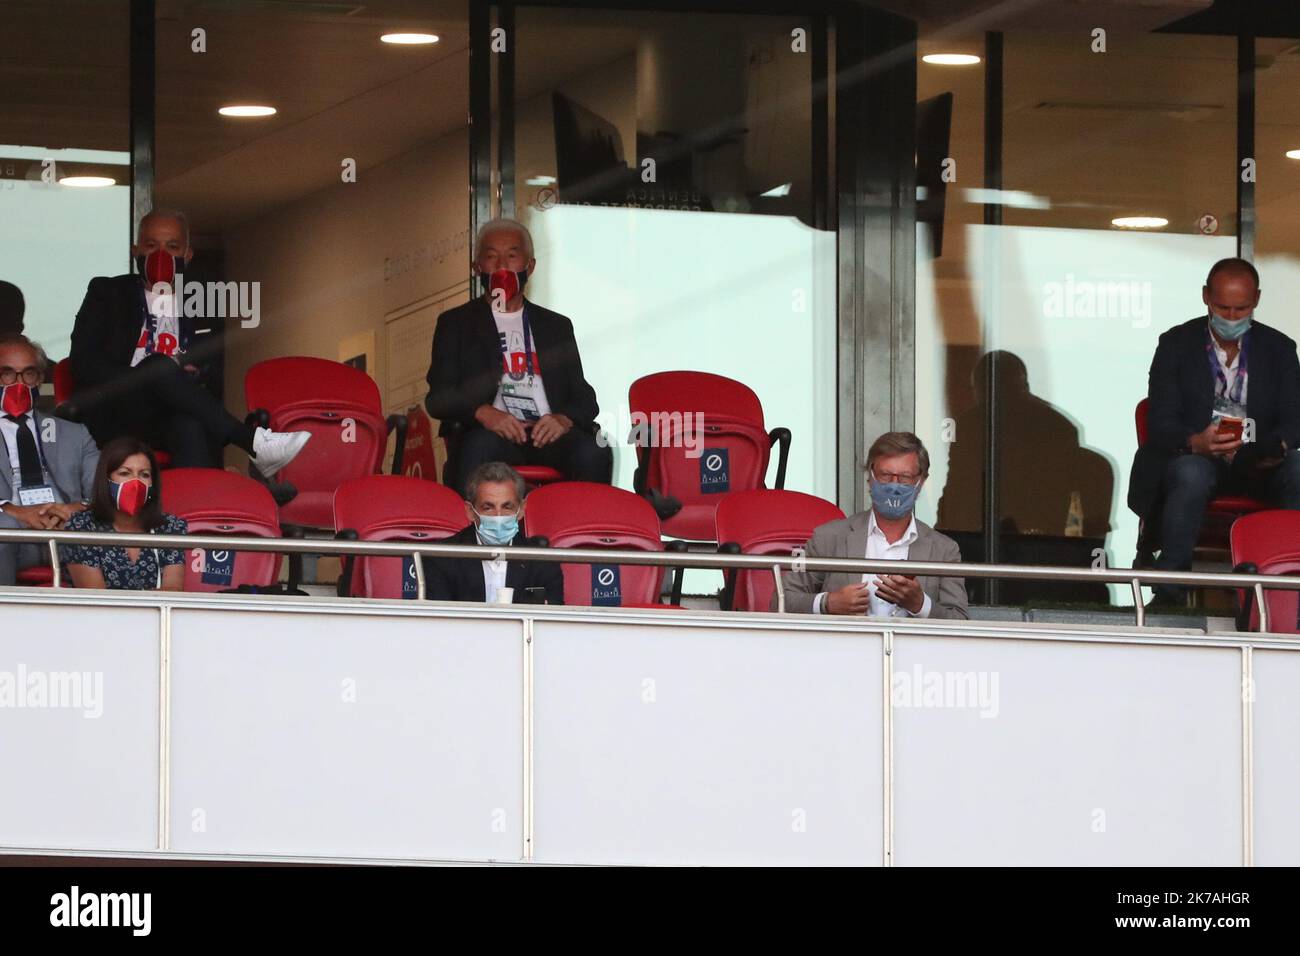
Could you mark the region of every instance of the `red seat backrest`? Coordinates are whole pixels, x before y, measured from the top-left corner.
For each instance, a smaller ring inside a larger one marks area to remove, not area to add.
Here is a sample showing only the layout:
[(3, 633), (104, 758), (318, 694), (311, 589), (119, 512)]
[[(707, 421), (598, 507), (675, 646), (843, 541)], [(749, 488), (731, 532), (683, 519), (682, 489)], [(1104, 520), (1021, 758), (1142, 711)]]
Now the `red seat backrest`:
[(1139, 447), (1145, 445), (1147, 438), (1147, 421), (1149, 406), (1149, 398), (1143, 398), (1137, 405), (1135, 409), (1135, 423), (1137, 439)]
[(267, 360), (251, 366), (245, 377), (246, 401), (250, 410), (264, 409), (270, 414), (270, 427), (277, 431), (310, 431), (313, 436), (298, 456), (276, 476), (276, 481), (294, 484), (300, 495), (324, 492), (331, 494), (343, 480), (374, 474), (381, 469), (386, 450), (387, 432), (378, 385), (365, 373), (341, 363), (310, 357), (290, 357)]
[(662, 493), (676, 498), (684, 504), (716, 504), (721, 494), (763, 487), (770, 454), (770, 442), (765, 428), (761, 403), (752, 389), (738, 381), (709, 373), (690, 371), (674, 371), (651, 374), (635, 381), (629, 389), (629, 406), (634, 419), (634, 432), (641, 427), (645, 433), (633, 436), (641, 462), (654, 447), (646, 484)]
[(53, 371), (53, 386), (56, 406), (62, 404), (70, 399), (76, 390), (75, 382), (72, 371), (70, 359), (66, 358), (55, 364)]
[[(1294, 575), (1300, 572), (1300, 512), (1280, 509), (1257, 512), (1237, 518), (1232, 525), (1229, 536), (1232, 562), (1234, 566), (1244, 562), (1255, 563), (1260, 574)], [(1270, 633), (1300, 633), (1300, 592), (1266, 589), (1265, 594), (1268, 605)], [(1252, 605), (1250, 629), (1258, 630), (1258, 608)], [(1239, 590), (1239, 598), (1245, 597), (1245, 592)]]
[[(631, 492), (601, 484), (584, 482), (560, 482), (535, 489), (526, 499), (524, 521), (528, 535), (546, 537), (552, 547), (663, 551), (658, 516), (647, 500)], [(664, 566), (624, 565), (591, 565), (563, 563), (566, 605), (580, 606), (615, 606), (659, 604), (665, 570)]]
[[(362, 541), (409, 541), (429, 543), (450, 537), (468, 525), (463, 499), (449, 488), (433, 481), (408, 476), (373, 475), (344, 481), (334, 494), (335, 528), (355, 530)], [(350, 593), (360, 597), (412, 599), (417, 596), (413, 558), (358, 556), (354, 561)]]
[[(161, 478), (163, 511), (185, 519), (191, 534), (246, 536), (277, 538), (281, 536), (276, 503), (264, 485), (246, 476), (218, 469), (198, 468), (169, 469)], [(229, 552), (188, 549), (185, 556), (185, 591), (214, 592), (243, 585), (268, 586), (278, 581), (282, 560), (282, 554), (269, 552)]]
[[(841, 509), (833, 503), (815, 496), (793, 491), (758, 489), (727, 495), (718, 505), (716, 519), (719, 543), (736, 543), (744, 554), (791, 556), (794, 548), (804, 546), (817, 526), (846, 517)], [(743, 611), (767, 611), (775, 585), (772, 574), (767, 571), (739, 570), (735, 577), (733, 609)]]

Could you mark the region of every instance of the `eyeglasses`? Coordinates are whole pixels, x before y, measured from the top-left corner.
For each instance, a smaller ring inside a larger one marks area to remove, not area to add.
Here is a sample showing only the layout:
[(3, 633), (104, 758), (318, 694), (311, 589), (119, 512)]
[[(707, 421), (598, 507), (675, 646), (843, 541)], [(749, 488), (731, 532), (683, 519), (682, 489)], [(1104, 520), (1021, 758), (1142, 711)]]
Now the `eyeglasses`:
[(883, 483), (897, 483), (907, 485), (914, 485), (919, 483), (923, 476), (919, 474), (881, 473), (878, 474), (873, 472), (874, 477), (879, 481)]
[(37, 387), (41, 381), (41, 373), (38, 369), (31, 367), (19, 371), (9, 367), (2, 367), (0, 371), (0, 385), (11, 385), (16, 383), (20, 377), (23, 383), (31, 387)]

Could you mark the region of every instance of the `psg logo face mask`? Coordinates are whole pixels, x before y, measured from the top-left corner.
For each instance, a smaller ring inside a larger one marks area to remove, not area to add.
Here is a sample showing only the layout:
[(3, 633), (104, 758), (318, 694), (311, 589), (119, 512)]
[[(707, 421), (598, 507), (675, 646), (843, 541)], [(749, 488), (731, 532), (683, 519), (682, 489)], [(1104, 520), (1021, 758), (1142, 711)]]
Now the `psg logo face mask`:
[(108, 483), (116, 506), (122, 513), (132, 516), (138, 514), (146, 504), (152, 487), (139, 478), (133, 478), (123, 482), (117, 482), (109, 479)]
[(20, 416), (30, 412), (33, 406), (33, 396), (31, 387), (21, 382), (4, 386), (0, 400), (0, 407), (5, 415)]
[(185, 267), (185, 258), (178, 256), (173, 256), (162, 250), (156, 250), (146, 256), (136, 256), (137, 270), (143, 278), (148, 289), (152, 289), (159, 284), (173, 286), (176, 275), (183, 274)]

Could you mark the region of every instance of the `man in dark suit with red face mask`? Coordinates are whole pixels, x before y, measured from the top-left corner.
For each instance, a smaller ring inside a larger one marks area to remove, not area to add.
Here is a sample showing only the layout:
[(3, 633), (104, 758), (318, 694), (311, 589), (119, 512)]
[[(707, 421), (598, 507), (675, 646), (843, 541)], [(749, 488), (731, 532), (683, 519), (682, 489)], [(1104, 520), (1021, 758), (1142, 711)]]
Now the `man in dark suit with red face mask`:
[(448, 440), (449, 455), (443, 482), (461, 492), (465, 478), (480, 464), (497, 460), (515, 466), (530, 464), (554, 467), (568, 479), (610, 483), (613, 453), (598, 440), (595, 422), (599, 409), (594, 391), (585, 379), (571, 321), (524, 298), (524, 284), (536, 266), (530, 234), (519, 222), (499, 218), (482, 226), (475, 241), (475, 261), (484, 295), (440, 315), (434, 332), (426, 410), (441, 422), (440, 434)]
[(132, 435), (169, 452), (175, 467), (220, 467), (219, 448), (231, 443), (249, 453), (261, 474), (269, 478), (297, 455), (311, 435), (306, 432), (280, 433), (248, 425), (231, 415), (194, 377), (197, 369), (186, 356), (193, 323), (180, 306), (182, 291), (171, 288), (193, 256), (187, 220), (179, 211), (158, 210), (142, 218), (133, 251), (139, 273), (92, 279), (73, 328), (70, 361), (78, 392), (73, 402), (100, 445), (120, 435)]

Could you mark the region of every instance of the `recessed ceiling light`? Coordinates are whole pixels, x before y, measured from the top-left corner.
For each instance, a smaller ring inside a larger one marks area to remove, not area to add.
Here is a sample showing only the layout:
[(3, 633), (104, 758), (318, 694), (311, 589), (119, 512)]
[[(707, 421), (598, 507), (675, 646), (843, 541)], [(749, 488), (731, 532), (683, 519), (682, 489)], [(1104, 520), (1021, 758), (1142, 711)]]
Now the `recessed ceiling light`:
[(970, 54), (950, 53), (941, 53), (937, 54), (929, 54), (922, 57), (923, 62), (935, 65), (949, 65), (953, 66), (978, 64), (982, 59), (978, 56)]
[(556, 177), (548, 175), (539, 175), (526, 179), (526, 185), (541, 187), (555, 185), (557, 181)]
[(259, 105), (233, 105), (220, 107), (218, 111), (222, 116), (246, 118), (253, 117), (263, 117), (275, 115), (277, 111), (274, 107)]
[(422, 33), (388, 33), (380, 37), (382, 42), (401, 45), (424, 45), (436, 43), (440, 38), (436, 34)]
[(117, 184), (114, 179), (102, 176), (82, 175), (71, 175), (60, 178), (58, 182), (62, 185), (81, 188), (93, 188), (111, 186)]
[(1162, 217), (1148, 216), (1130, 216), (1126, 217), (1119, 217), (1112, 220), (1112, 225), (1120, 228), (1135, 229), (1151, 229), (1162, 228), (1168, 225), (1168, 220)]
[(1286, 157), (1291, 159), (1300, 160), (1300, 149), (1292, 149), (1285, 152)]

